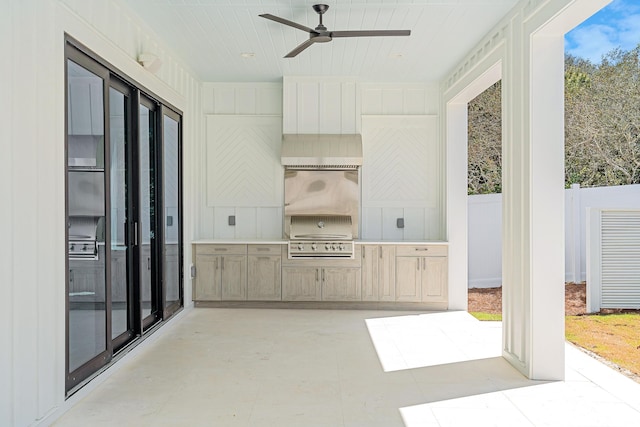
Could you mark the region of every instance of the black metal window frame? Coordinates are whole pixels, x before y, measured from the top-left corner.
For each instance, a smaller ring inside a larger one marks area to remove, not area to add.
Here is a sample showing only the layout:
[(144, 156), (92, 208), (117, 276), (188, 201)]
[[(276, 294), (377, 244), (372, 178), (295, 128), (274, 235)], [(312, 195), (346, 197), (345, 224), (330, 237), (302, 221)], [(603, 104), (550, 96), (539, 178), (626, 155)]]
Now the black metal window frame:
[[(165, 286), (162, 279), (164, 270), (162, 253), (164, 220), (162, 215), (156, 215), (154, 229), (158, 236), (155, 251), (152, 284), (155, 288), (151, 295), (158, 312), (151, 321), (142, 319), (141, 308), (142, 294), (135, 286), (127, 290), (128, 297), (135, 302), (129, 316), (132, 333), (112, 339), (110, 319), (111, 313), (111, 276), (105, 272), (106, 290), (106, 326), (107, 346), (105, 350), (73, 371), (69, 373), (69, 266), (67, 225), (69, 216), (67, 208), (69, 198), (68, 189), (65, 183), (65, 303), (65, 354), (66, 392), (68, 397), (101, 372), (158, 327), (184, 307), (183, 195), (182, 156), (183, 138), (183, 115), (181, 111), (134, 80), (69, 35), (65, 34), (64, 64), (65, 70), (65, 178), (67, 173), (69, 122), (68, 76), (67, 63), (71, 60), (102, 78), (103, 84), (105, 207), (106, 216), (105, 227), (105, 247), (110, 247), (110, 216), (109, 111), (109, 88), (127, 92), (130, 96), (126, 132), (130, 141), (125, 154), (132, 168), (137, 169), (138, 152), (133, 147), (138, 147), (139, 131), (139, 106), (143, 103), (153, 105), (155, 112), (155, 146), (156, 212), (163, 212), (162, 152), (163, 146), (163, 121), (165, 114), (178, 122), (178, 209), (179, 223), (178, 236), (179, 301), (169, 306), (165, 306)], [(138, 171), (127, 173), (126, 186), (132, 193), (132, 200), (138, 197)], [(129, 256), (132, 268), (127, 277), (128, 283), (135, 283), (139, 273), (140, 260), (135, 258), (136, 251)], [(140, 206), (130, 200), (132, 218), (138, 218)], [(133, 220), (127, 218), (126, 232), (130, 237), (134, 234)], [(106, 250), (106, 266), (111, 265), (110, 251)]]

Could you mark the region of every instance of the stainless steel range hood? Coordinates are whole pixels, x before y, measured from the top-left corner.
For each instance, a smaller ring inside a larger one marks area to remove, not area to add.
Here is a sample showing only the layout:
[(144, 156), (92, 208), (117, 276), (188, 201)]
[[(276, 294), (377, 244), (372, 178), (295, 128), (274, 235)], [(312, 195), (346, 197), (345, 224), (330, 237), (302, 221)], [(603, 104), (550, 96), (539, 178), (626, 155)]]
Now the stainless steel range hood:
[(289, 169), (356, 169), (362, 165), (362, 139), (360, 134), (284, 134), (282, 141), (281, 161), (282, 165)]

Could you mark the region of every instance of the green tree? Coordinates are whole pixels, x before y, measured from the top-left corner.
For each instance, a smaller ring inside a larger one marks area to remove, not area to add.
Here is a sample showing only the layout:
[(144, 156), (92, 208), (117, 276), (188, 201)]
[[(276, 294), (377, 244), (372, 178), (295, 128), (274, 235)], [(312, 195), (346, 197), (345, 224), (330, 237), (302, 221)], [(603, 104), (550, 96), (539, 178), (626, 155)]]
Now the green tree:
[(478, 96), (468, 104), (468, 194), (501, 193), (501, 182), (502, 165), (501, 146), (501, 82), (499, 81)]
[[(640, 184), (640, 45), (634, 49), (629, 51), (613, 50), (604, 56), (601, 64), (594, 64), (585, 59), (569, 55), (565, 56), (565, 186), (578, 182), (582, 187)], [(501, 193), (502, 160), (501, 155), (501, 85), (499, 81), (468, 104), (468, 135), (469, 141), (468, 194)]]

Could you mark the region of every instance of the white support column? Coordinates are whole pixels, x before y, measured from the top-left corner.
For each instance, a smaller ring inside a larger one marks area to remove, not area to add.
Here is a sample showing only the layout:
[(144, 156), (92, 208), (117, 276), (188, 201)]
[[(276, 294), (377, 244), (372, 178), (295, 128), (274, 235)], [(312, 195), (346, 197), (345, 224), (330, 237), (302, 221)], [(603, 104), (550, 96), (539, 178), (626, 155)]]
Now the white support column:
[(468, 226), (467, 175), (467, 137), (467, 102), (462, 103), (452, 103), (447, 105), (447, 118), (446, 129), (448, 142), (446, 155), (447, 169), (447, 237), (449, 244), (449, 270), (448, 274), (449, 288), (449, 310), (467, 310), (468, 306), (468, 243), (467, 232)]
[(529, 378), (541, 380), (560, 380), (564, 378), (564, 183), (564, 93), (563, 89), (564, 57), (563, 39), (561, 35), (534, 34), (528, 37), (514, 36), (510, 51), (512, 56), (511, 71), (503, 83), (507, 93), (506, 137), (504, 141), (504, 200), (503, 245), (504, 355)]

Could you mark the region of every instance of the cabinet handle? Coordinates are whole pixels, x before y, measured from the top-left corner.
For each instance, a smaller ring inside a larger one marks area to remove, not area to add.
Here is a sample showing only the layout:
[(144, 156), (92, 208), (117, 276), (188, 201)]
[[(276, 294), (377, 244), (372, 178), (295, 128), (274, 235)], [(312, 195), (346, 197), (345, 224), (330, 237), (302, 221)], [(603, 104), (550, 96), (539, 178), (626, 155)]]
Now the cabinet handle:
[(134, 222), (134, 237), (133, 242), (134, 246), (138, 246), (138, 221)]
[(423, 265), (423, 270), (426, 270), (426, 258), (424, 258), (422, 259)]
[(151, 270), (150, 256), (149, 258), (148, 256), (147, 261), (147, 269), (150, 270)]
[(316, 277), (316, 281), (318, 281), (318, 269), (316, 269), (315, 271), (316, 275), (315, 273)]
[(218, 258), (215, 258), (215, 270), (218, 270)]
[(222, 257), (221, 260), (221, 269), (224, 270), (224, 257)]
[(427, 251), (430, 249), (426, 248), (415, 248), (415, 251)]
[(215, 251), (227, 251), (227, 248), (214, 248)]
[(367, 248), (363, 248), (362, 253), (362, 258), (365, 259), (366, 249)]
[(325, 282), (325, 271), (326, 270), (322, 269), (322, 282)]
[(269, 248), (265, 248), (259, 247), (258, 246), (257, 251), (269, 251)]
[(419, 257), (418, 259), (417, 266), (417, 270), (420, 270), (420, 263), (421, 259)]

